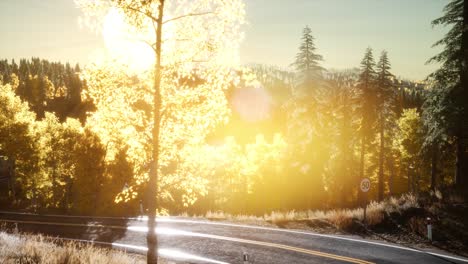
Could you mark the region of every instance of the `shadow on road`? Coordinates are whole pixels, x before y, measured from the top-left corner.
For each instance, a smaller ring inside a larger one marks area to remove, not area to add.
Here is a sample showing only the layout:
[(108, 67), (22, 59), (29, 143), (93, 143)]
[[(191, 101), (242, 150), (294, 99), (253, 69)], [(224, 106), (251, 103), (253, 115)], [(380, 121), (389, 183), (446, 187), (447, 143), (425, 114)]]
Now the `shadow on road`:
[(130, 219), (126, 218), (94, 217), (81, 217), (53, 215), (39, 215), (33, 214), (11, 213), (0, 212), (0, 222), (3, 222), (7, 229), (17, 229), (19, 232), (37, 234), (41, 234), (53, 237), (98, 241), (111, 243), (125, 236)]

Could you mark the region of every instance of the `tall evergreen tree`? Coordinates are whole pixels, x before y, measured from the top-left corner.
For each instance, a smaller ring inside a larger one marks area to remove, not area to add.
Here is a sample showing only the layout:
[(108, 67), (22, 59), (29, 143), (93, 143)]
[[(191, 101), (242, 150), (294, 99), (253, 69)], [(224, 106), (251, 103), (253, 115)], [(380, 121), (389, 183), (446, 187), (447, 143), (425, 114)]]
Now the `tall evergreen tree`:
[(301, 82), (301, 86), (306, 89), (312, 89), (316, 88), (318, 82), (322, 77), (322, 73), (324, 69), (320, 65), (320, 61), (324, 60), (321, 55), (317, 54), (313, 36), (310, 27), (306, 26), (303, 31), (302, 40), (301, 44), (299, 48), (299, 52), (297, 53), (295, 62), (292, 64), (296, 69), (299, 75)]
[(368, 47), (361, 62), (361, 71), (358, 82), (358, 86), (360, 91), (360, 101), (361, 123), (360, 130), (361, 142), (360, 165), (360, 177), (361, 179), (365, 177), (365, 160), (366, 146), (368, 145), (368, 141), (371, 136), (375, 120), (375, 104), (376, 100), (375, 95), (375, 79), (376, 81), (375, 62), (373, 56), (372, 49)]
[(291, 121), (288, 125), (288, 136), (297, 139), (296, 144), (303, 146), (298, 149), (298, 156), (302, 157), (300, 160), (301, 166), (294, 167), (298, 177), (307, 177), (297, 182), (307, 182), (302, 186), (321, 186), (306, 194), (304, 198), (297, 199), (307, 201), (307, 205), (302, 208), (310, 208), (323, 203), (325, 195), (323, 178), (326, 161), (325, 154), (328, 150), (328, 145), (324, 144), (327, 135), (324, 123), (323, 112), (321, 108), (324, 104), (320, 101), (319, 94), (319, 89), (324, 86), (322, 73), (325, 71), (319, 64), (323, 59), (321, 55), (317, 54), (313, 36), (310, 28), (306, 26), (303, 31), (301, 42), (295, 61), (291, 65), (295, 67), (298, 81), (292, 93), (292, 97), (284, 104), (287, 111), (288, 117)]
[(455, 175), (457, 188), (461, 191), (468, 189), (468, 130), (468, 108), (468, 5), (465, 0), (453, 0), (444, 7), (445, 15), (433, 21), (433, 25), (452, 26), (451, 30), (446, 34), (444, 38), (435, 43), (434, 46), (444, 46), (444, 50), (440, 53), (429, 60), (429, 62), (437, 62), (442, 64), (441, 68), (436, 71), (429, 76), (436, 84), (431, 92), (430, 98), (431, 104), (425, 104), (431, 106), (425, 110), (431, 113), (440, 114), (439, 119), (444, 122), (445, 126), (437, 128), (426, 122), (429, 126), (429, 134), (426, 140), (430, 143), (438, 142), (439, 136), (445, 132), (455, 139), (456, 149), (456, 171)]
[(379, 150), (379, 163), (378, 186), (378, 200), (383, 200), (384, 192), (384, 177), (385, 143), (385, 131), (387, 118), (391, 116), (391, 110), (393, 109), (394, 95), (393, 83), (392, 78), (393, 76), (390, 72), (391, 67), (387, 52), (383, 50), (377, 65), (376, 93), (377, 99), (376, 106), (379, 130), (380, 149)]
[(357, 171), (354, 169), (356, 161), (354, 151), (354, 145), (359, 138), (355, 132), (359, 115), (356, 110), (356, 105), (359, 99), (356, 84), (358, 76), (357, 72), (352, 70), (348, 70), (337, 72), (327, 72), (326, 106), (326, 118), (331, 124), (329, 140), (326, 143), (332, 147), (334, 154), (330, 159), (327, 171), (329, 172), (328, 180), (333, 194), (338, 196), (332, 200), (336, 201), (336, 205), (343, 207), (349, 207), (355, 200), (355, 196), (351, 195), (358, 189), (354, 180), (357, 176)]

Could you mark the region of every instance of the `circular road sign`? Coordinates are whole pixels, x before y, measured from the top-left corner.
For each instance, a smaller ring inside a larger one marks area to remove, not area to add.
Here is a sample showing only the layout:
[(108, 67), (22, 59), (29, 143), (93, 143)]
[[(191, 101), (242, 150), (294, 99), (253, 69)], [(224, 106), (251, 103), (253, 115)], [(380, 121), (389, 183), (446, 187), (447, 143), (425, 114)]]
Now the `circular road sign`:
[(369, 178), (366, 178), (362, 179), (360, 183), (360, 187), (361, 191), (365, 193), (369, 191), (371, 183), (370, 182)]

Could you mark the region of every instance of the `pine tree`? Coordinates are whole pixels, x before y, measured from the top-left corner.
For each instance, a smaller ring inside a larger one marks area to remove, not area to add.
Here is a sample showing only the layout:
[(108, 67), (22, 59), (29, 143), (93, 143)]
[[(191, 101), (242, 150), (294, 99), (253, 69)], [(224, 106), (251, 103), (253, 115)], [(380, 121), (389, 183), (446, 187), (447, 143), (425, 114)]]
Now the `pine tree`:
[(299, 52), (297, 53), (295, 62), (292, 64), (296, 69), (299, 75), (301, 82), (301, 86), (306, 89), (312, 89), (316, 88), (318, 82), (322, 77), (322, 72), (325, 70), (320, 66), (319, 62), (323, 60), (322, 56), (316, 53), (316, 49), (314, 41), (314, 37), (312, 35), (312, 30), (307, 26), (303, 29), (302, 42), (299, 48)]
[(435, 43), (434, 46), (445, 46), (443, 51), (429, 60), (429, 62), (437, 62), (442, 64), (441, 68), (436, 71), (429, 76), (434, 83), (434, 88), (429, 96), (431, 103), (427, 104), (426, 112), (428, 112), (427, 116), (431, 116), (431, 113), (438, 114), (438, 119), (445, 126), (436, 128), (428, 122), (425, 123), (429, 126), (429, 133), (426, 139), (426, 145), (432, 144), (438, 140), (440, 135), (446, 133), (454, 138), (457, 150), (456, 157), (456, 171), (455, 175), (457, 188), (462, 192), (468, 188), (468, 121), (468, 79), (468, 4), (463, 0), (453, 0), (444, 7), (445, 15), (433, 21), (433, 25), (452, 26), (451, 30), (446, 34), (444, 38)]
[(413, 108), (403, 110), (401, 117), (397, 120), (398, 130), (395, 137), (395, 141), (401, 155), (402, 165), (407, 172), (407, 178), (408, 190), (416, 193), (419, 191), (421, 183), (421, 170), (423, 162), (420, 153), (422, 146), (425, 132), (424, 131), (423, 123), (417, 109)]
[(329, 150), (329, 144), (323, 144), (327, 135), (326, 126), (327, 118), (324, 118), (322, 109), (325, 105), (319, 89), (324, 86), (323, 78), (322, 74), (325, 70), (319, 64), (323, 59), (321, 55), (317, 54), (315, 43), (311, 28), (307, 26), (303, 30), (300, 47), (293, 64), (291, 65), (295, 67), (298, 82), (292, 92), (292, 98), (286, 102), (285, 106), (288, 111), (288, 117), (291, 121), (287, 128), (289, 136), (296, 139), (298, 144), (302, 145), (298, 156), (304, 157), (297, 168), (311, 168), (303, 171), (295, 168), (297, 177), (306, 177), (298, 182), (307, 182), (302, 185), (314, 186), (314, 191), (308, 192), (304, 191), (305, 197), (299, 199), (307, 201), (307, 204), (301, 205), (304, 208), (311, 208), (320, 204), (323, 200), (324, 194), (324, 184), (323, 179), (325, 171), (327, 153)]
[(376, 106), (379, 130), (380, 149), (379, 152), (379, 163), (378, 186), (378, 199), (379, 201), (383, 200), (384, 192), (384, 181), (385, 139), (386, 119), (391, 116), (391, 111), (393, 107), (394, 97), (394, 92), (392, 78), (393, 76), (390, 72), (390, 68), (391, 70), (389, 59), (386, 51), (383, 51), (377, 66), (376, 92), (377, 98)]
[(329, 193), (332, 192), (337, 195), (335, 200), (337, 206), (346, 207), (351, 206), (355, 198), (352, 194), (358, 189), (353, 180), (357, 178), (357, 172), (354, 168), (356, 164), (355, 154), (353, 150), (355, 142), (360, 138), (355, 132), (357, 123), (359, 116), (355, 107), (359, 100), (357, 88), (355, 84), (358, 78), (358, 73), (353, 70), (347, 70), (338, 72), (328, 72), (327, 76), (326, 111), (326, 118), (331, 124), (328, 143), (334, 151), (334, 155), (328, 165), (329, 177), (330, 184)]
[(374, 124), (375, 118), (375, 104), (376, 100), (375, 95), (375, 85), (376, 73), (374, 69), (375, 63), (372, 52), (372, 48), (367, 48), (363, 59), (361, 63), (361, 71), (358, 82), (358, 87), (360, 91), (360, 101), (361, 123), (360, 131), (361, 141), (360, 166), (360, 177), (361, 179), (365, 177), (365, 159), (366, 147), (368, 144), (368, 140), (371, 136)]

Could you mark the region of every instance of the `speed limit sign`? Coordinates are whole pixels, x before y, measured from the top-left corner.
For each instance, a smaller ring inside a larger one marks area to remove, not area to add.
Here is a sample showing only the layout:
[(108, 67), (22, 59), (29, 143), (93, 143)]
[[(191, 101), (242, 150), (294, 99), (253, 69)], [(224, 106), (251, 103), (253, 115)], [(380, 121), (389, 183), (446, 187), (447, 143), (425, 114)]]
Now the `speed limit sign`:
[(366, 178), (362, 179), (360, 183), (360, 187), (361, 191), (365, 193), (369, 191), (370, 187), (370, 182), (369, 178)]

